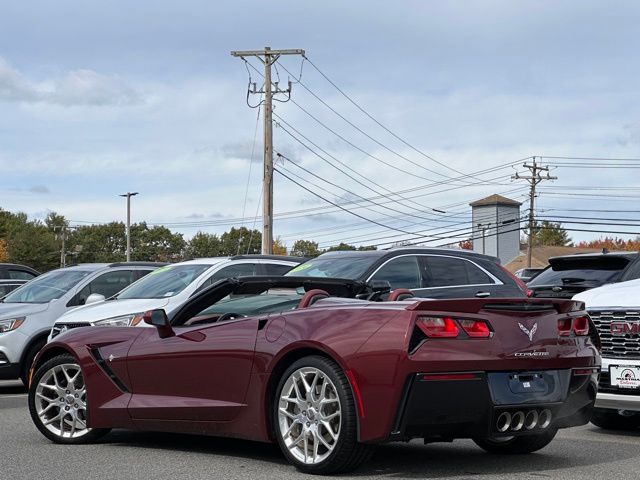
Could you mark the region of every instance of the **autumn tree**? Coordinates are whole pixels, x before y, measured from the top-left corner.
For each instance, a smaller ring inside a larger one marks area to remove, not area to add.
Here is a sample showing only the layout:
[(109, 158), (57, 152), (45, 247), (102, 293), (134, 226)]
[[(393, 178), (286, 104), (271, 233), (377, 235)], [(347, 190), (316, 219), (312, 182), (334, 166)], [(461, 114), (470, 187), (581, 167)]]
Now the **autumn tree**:
[(276, 255), (283, 255), (281, 256), (287, 255), (287, 251), (286, 246), (283, 242), (280, 237), (278, 237), (274, 240), (273, 245), (273, 254)]
[(625, 240), (618, 237), (602, 237), (596, 240), (586, 241), (579, 242), (576, 246), (580, 248), (589, 248), (606, 249), (610, 251), (640, 251), (640, 235), (634, 239)]

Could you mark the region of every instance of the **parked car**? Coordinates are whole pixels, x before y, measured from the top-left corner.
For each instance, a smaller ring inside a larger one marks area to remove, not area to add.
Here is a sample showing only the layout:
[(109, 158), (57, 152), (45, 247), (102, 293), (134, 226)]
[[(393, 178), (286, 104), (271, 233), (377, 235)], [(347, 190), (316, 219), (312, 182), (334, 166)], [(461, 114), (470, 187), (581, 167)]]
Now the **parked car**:
[(605, 250), (603, 253), (576, 254), (549, 258), (549, 266), (540, 273), (527, 284), (534, 297), (571, 298), (580, 292), (607, 284), (640, 278), (640, 254), (636, 252), (609, 252)]
[(88, 302), (111, 296), (138, 279), (165, 264), (148, 262), (131, 262), (129, 263), (95, 264), (82, 264), (50, 271), (34, 279), (5, 296), (0, 302), (0, 379), (22, 379), (26, 385), (29, 368), (36, 354), (46, 342), (51, 328), (57, 318), (64, 313)]
[(240, 255), (231, 257), (202, 258), (168, 265), (155, 271), (152, 275), (131, 286), (106, 302), (98, 303), (69, 312), (58, 319), (53, 326), (49, 338), (51, 340), (64, 331), (74, 328), (88, 326), (138, 326), (141, 322), (143, 313), (148, 310), (161, 308), (170, 313), (180, 306), (196, 292), (220, 280), (228, 277), (262, 275), (282, 275), (302, 262), (303, 258), (296, 257), (257, 255)]
[(40, 274), (39, 272), (27, 266), (16, 264), (4, 263), (0, 263), (0, 299), (7, 294)]
[(600, 359), (588, 335), (588, 322), (580, 303), (565, 300), (515, 299), (416, 299), (405, 289), (394, 290), (385, 303), (356, 299), (372, 287), (364, 282), (340, 279), (286, 276), (282, 277), (245, 277), (225, 279), (199, 292), (170, 314), (160, 309), (144, 312), (143, 322), (156, 328), (85, 328), (69, 331), (50, 342), (36, 358), (28, 399), (32, 420), (45, 437), (60, 444), (77, 444), (95, 441), (113, 428), (192, 433), (277, 442), (287, 460), (305, 473), (330, 474), (352, 470), (367, 460), (375, 443), (422, 438), (428, 443), (469, 437), (488, 452), (524, 454), (538, 450), (550, 443), (560, 428), (587, 424), (594, 404)]
[(521, 280), (526, 283), (533, 279), (537, 275), (545, 269), (542, 268), (523, 268), (525, 269), (520, 269), (515, 272), (514, 275)]
[(605, 429), (634, 430), (640, 429), (640, 279), (609, 285), (583, 292), (575, 296), (575, 300), (583, 301), (593, 322), (599, 331), (602, 348), (602, 369), (594, 414), (591, 421), (596, 425)]
[(442, 248), (397, 247), (385, 250), (367, 251), (337, 251), (325, 253), (294, 268), (287, 275), (311, 277), (335, 277), (367, 282), (388, 281), (393, 289), (402, 288), (410, 289), (416, 296), (434, 298), (451, 298), (522, 297), (526, 295), (526, 285), (512, 274), (500, 266), (499, 259), (465, 250), (446, 249)]

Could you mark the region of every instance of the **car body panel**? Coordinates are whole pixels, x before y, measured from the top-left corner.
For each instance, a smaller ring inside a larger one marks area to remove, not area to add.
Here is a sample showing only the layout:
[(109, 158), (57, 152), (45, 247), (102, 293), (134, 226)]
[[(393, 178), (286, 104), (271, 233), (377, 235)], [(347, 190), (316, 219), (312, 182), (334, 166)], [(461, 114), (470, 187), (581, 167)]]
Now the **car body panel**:
[[(89, 424), (93, 427), (121, 427), (230, 436), (272, 442), (271, 403), (275, 386), (284, 368), (301, 355), (323, 355), (334, 360), (348, 375), (352, 390), (363, 400), (359, 408), (359, 441), (378, 442), (426, 434), (431, 425), (403, 423), (405, 430), (395, 431), (408, 383), (414, 383), (416, 392), (426, 389), (418, 375), (429, 373), (482, 371), (482, 388), (490, 389), (489, 375), (513, 372), (560, 372), (573, 383), (573, 369), (586, 368), (594, 369), (575, 390), (566, 390), (557, 409), (559, 426), (583, 424), (595, 400), (595, 384), (601, 358), (588, 336), (558, 337), (557, 319), (582, 315), (581, 302), (516, 299), (473, 299), (430, 300), (418, 299), (396, 302), (378, 302), (328, 298), (306, 308), (203, 325), (182, 325), (211, 302), (215, 303), (230, 293), (257, 294), (275, 286), (298, 282), (308, 291), (324, 281), (326, 289), (352, 297), (367, 286), (361, 283), (312, 279), (250, 277), (221, 281), (197, 295), (172, 315), (174, 337), (160, 338), (156, 329), (105, 327), (72, 330), (51, 341), (39, 355), (36, 364), (62, 350), (73, 352), (83, 368), (89, 399)], [(491, 338), (423, 339), (413, 348), (417, 317), (449, 315), (459, 318), (488, 320), (494, 332)], [(488, 425), (489, 415), (497, 405), (489, 404), (477, 411), (479, 426)], [(523, 395), (524, 402), (535, 406), (536, 396)], [(420, 403), (422, 415), (429, 410), (429, 401)], [(445, 382), (437, 387), (446, 389), (452, 386)], [(532, 352), (544, 352), (545, 356), (528, 355)], [(524, 324), (533, 334), (522, 332)]]

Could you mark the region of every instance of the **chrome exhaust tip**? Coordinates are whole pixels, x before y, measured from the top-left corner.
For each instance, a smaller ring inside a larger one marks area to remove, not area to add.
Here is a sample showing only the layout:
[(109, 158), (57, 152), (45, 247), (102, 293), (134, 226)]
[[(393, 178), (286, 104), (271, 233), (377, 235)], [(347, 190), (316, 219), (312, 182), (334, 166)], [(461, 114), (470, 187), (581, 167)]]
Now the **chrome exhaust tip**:
[(539, 416), (538, 423), (539, 428), (544, 429), (548, 427), (551, 423), (552, 419), (552, 414), (550, 410), (549, 409), (545, 409), (540, 412)]
[(538, 424), (539, 416), (538, 412), (535, 410), (529, 410), (525, 416), (524, 428), (527, 430), (531, 430), (535, 428)]
[(512, 417), (510, 413), (505, 411), (500, 414), (497, 419), (496, 424), (496, 428), (498, 432), (502, 433), (507, 431), (511, 425)]
[(525, 421), (525, 416), (524, 412), (520, 411), (516, 411), (512, 416), (510, 427), (511, 432), (512, 431), (518, 431), (522, 429), (524, 425)]

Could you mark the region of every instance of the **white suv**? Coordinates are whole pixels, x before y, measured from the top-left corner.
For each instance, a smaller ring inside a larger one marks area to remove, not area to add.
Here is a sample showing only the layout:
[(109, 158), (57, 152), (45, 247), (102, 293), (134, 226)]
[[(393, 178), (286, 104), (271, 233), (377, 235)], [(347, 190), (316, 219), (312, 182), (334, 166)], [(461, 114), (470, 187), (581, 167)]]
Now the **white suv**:
[(602, 345), (602, 370), (592, 423), (602, 428), (609, 429), (630, 430), (640, 428), (640, 279), (613, 284), (585, 291), (572, 298), (585, 302), (589, 314), (599, 333)]
[(87, 326), (136, 326), (141, 323), (143, 313), (148, 310), (163, 309), (169, 314), (184, 303), (194, 293), (224, 278), (240, 276), (268, 275), (280, 277), (305, 259), (294, 257), (256, 255), (241, 255), (232, 257), (202, 258), (169, 265), (156, 270), (146, 277), (128, 287), (117, 295), (107, 300), (76, 309), (60, 317), (51, 330), (49, 341), (68, 329)]

